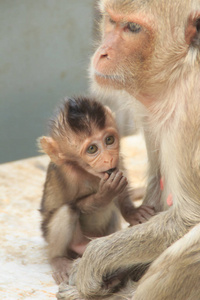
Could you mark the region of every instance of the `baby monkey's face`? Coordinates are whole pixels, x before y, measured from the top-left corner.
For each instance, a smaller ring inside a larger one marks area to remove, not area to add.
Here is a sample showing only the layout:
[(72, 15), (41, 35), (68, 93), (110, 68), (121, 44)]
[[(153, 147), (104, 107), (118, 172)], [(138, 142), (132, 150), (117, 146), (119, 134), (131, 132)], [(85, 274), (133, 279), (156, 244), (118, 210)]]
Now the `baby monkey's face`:
[(112, 172), (116, 170), (118, 166), (119, 156), (119, 137), (117, 132), (115, 128), (111, 127), (104, 130), (100, 130), (93, 135), (89, 137), (84, 141), (81, 153), (82, 159), (86, 163), (86, 167), (87, 171), (98, 177), (103, 178), (107, 174), (110, 176)]

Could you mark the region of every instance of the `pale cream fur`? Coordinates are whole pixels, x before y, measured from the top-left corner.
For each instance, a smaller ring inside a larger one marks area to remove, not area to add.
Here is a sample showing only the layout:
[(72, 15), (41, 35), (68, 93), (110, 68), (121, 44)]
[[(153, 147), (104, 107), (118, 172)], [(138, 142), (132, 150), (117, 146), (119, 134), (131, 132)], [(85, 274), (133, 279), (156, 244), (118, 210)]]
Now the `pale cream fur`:
[[(139, 111), (146, 141), (149, 160), (149, 169), (148, 184), (144, 203), (148, 205), (155, 204), (157, 215), (144, 224), (135, 226), (118, 232), (90, 243), (83, 257), (73, 271), (73, 278), (70, 282), (77, 296), (75, 299), (102, 299), (105, 295), (109, 296), (112, 290), (104, 287), (105, 278), (117, 273), (130, 270), (139, 264), (154, 262), (141, 280), (136, 290), (129, 299), (136, 300), (199, 300), (200, 290), (200, 197), (200, 40), (199, 31), (194, 38), (195, 27), (200, 21), (200, 0), (184, 0), (120, 1), (101, 0), (100, 4), (101, 12), (105, 13), (110, 9), (119, 15), (123, 14), (132, 16), (146, 13), (152, 20), (152, 39), (153, 49), (150, 56), (145, 59), (143, 71), (133, 68), (134, 64), (120, 66), (119, 61), (115, 63), (115, 76), (127, 72), (133, 80), (133, 86), (124, 86), (125, 90), (142, 103)], [(99, 94), (111, 92), (117, 86), (113, 84), (99, 86), (94, 81), (93, 86)], [(173, 206), (169, 208), (166, 202), (168, 193), (172, 193)], [(164, 192), (160, 191), (160, 178), (164, 177)], [(97, 49), (95, 56), (104, 46), (104, 32), (101, 46)], [(94, 78), (93, 57), (91, 69), (91, 77)], [(65, 292), (63, 299), (74, 299)], [(189, 42), (185, 38), (189, 27)], [(107, 299), (118, 299), (117, 293), (114, 298)], [(63, 292), (61, 288), (58, 297)], [(123, 89), (120, 82), (119, 89)], [(136, 80), (140, 86), (135, 85)]]

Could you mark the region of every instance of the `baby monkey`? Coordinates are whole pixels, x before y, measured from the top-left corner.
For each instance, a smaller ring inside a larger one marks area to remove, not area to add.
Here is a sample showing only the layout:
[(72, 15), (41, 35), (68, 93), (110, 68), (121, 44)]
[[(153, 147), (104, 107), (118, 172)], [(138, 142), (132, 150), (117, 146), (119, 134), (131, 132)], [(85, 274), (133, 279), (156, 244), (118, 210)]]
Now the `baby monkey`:
[(83, 97), (81, 98), (65, 99), (57, 114), (54, 119), (50, 121), (50, 131), (48, 137), (43, 136), (38, 140), (43, 151), (50, 156), (51, 161), (48, 167), (41, 206), (42, 222), (42, 228), (43, 234), (48, 244), (50, 261), (54, 272), (53, 277), (57, 283), (67, 280), (73, 259), (81, 257), (87, 245), (92, 238), (105, 236), (115, 232), (121, 228), (121, 214), (127, 222), (133, 225), (147, 221), (154, 214), (154, 210), (150, 207), (146, 206), (134, 207), (129, 195), (126, 178), (121, 171), (121, 161), (119, 155), (119, 137), (114, 117), (110, 109), (98, 102), (89, 98)]

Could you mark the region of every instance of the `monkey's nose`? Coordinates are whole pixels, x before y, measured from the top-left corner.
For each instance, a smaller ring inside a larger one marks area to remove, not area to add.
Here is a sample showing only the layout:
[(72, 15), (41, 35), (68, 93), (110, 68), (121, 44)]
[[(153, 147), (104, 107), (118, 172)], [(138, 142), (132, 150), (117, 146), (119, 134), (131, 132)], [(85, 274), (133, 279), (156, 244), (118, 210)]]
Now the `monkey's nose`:
[(117, 168), (113, 168), (108, 170), (105, 172), (109, 175), (111, 175), (111, 173), (113, 173), (116, 169)]

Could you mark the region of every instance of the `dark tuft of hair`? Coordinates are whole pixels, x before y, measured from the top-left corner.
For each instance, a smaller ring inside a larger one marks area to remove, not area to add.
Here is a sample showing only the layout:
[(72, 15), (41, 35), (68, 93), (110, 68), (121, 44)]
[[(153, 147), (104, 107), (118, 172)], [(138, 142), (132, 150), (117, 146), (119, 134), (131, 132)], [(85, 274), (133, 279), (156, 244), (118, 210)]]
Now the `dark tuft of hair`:
[(102, 129), (105, 127), (105, 123), (106, 119), (105, 110), (104, 106), (100, 103), (90, 98), (84, 97), (79, 97), (77, 98), (68, 98), (65, 103), (65, 105), (68, 109), (66, 119), (67, 117), (67, 122), (73, 131), (77, 133), (80, 132), (85, 132), (89, 134), (91, 134), (92, 130), (92, 126), (96, 126), (97, 128)]
[(66, 98), (63, 102), (63, 104), (57, 111), (55, 118), (51, 119), (49, 124), (50, 128), (51, 135), (56, 136), (65, 136), (67, 128), (69, 128), (77, 134), (82, 132), (88, 135), (92, 134), (92, 129), (94, 126), (102, 130), (105, 126), (106, 118), (106, 114), (105, 109), (103, 105), (97, 101), (91, 98), (87, 97), (75, 97), (73, 98)]

